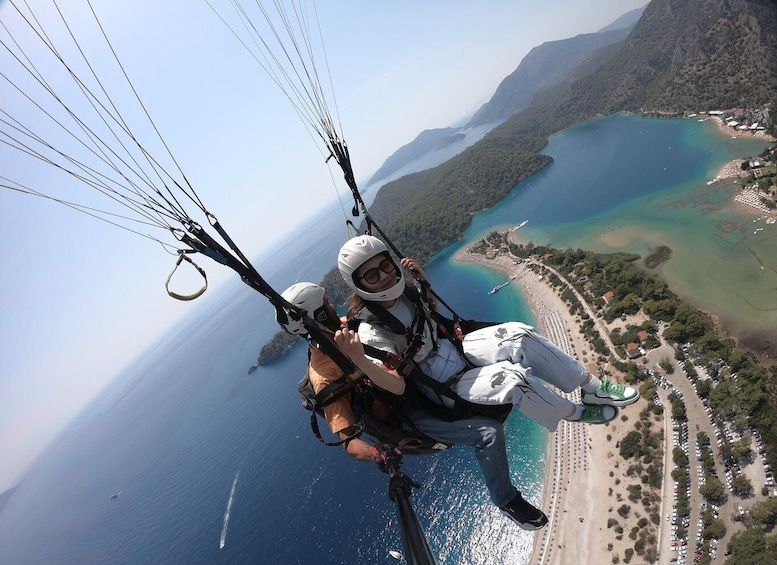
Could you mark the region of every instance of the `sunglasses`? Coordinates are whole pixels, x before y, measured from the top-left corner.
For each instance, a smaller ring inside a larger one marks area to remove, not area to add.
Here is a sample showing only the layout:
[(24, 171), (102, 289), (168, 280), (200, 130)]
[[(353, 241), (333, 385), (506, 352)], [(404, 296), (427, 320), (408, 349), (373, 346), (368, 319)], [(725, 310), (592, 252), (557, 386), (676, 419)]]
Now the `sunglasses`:
[(396, 272), (396, 267), (393, 261), (388, 258), (384, 258), (378, 266), (379, 267), (372, 268), (364, 272), (359, 278), (370, 284), (376, 284), (380, 279), (380, 272), (388, 274)]

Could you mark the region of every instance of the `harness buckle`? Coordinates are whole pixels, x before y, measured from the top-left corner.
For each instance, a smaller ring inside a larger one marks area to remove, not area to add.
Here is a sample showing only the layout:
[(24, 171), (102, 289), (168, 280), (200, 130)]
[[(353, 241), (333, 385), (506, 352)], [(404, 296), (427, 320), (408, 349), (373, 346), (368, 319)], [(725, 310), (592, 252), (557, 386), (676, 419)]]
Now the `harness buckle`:
[(405, 357), (401, 357), (400, 355), (390, 352), (386, 352), (387, 359), (384, 361), (384, 365), (390, 369), (395, 371), (403, 377), (409, 377), (414, 368), (411, 358)]

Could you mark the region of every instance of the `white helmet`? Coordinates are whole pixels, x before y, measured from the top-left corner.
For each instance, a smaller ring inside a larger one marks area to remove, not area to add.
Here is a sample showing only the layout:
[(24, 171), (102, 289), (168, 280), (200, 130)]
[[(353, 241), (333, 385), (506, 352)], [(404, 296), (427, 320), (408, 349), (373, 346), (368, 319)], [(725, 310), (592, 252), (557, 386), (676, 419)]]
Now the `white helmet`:
[[(324, 306), (324, 300), (325, 290), (321, 286), (308, 282), (296, 283), (285, 290), (281, 295), (285, 300), (305, 311), (309, 317), (322, 323), (326, 321), (328, 314)], [(276, 311), (276, 319), (286, 332), (297, 335), (303, 335), (308, 333), (301, 320), (295, 320), (288, 316), (285, 322), (278, 321), (278, 314)]]
[(375, 293), (369, 292), (360, 287), (354, 277), (355, 272), (367, 261), (378, 255), (383, 254), (391, 260), (387, 247), (382, 241), (375, 237), (368, 235), (361, 235), (351, 239), (342, 246), (338, 254), (338, 268), (346, 284), (359, 296), (368, 301), (384, 301), (395, 300), (403, 294), (405, 287), (404, 276), (401, 269), (394, 263), (398, 275), (396, 284), (387, 290)]

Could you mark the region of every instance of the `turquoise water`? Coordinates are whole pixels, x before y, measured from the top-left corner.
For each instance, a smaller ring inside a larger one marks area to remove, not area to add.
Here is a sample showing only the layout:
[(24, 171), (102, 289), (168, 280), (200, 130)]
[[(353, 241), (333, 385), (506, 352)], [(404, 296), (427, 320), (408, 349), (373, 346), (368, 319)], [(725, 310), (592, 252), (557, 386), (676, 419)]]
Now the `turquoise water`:
[[(92, 404), (33, 467), (0, 514), (0, 560), (5, 564), (54, 563), (236, 563), (309, 564), (396, 563), (387, 550), (402, 549), (395, 511), (386, 494), (387, 480), (374, 466), (352, 462), (340, 449), (320, 446), (309, 431), (308, 414), (300, 406), (295, 386), (306, 364), (305, 347), (296, 347), (283, 359), (248, 375), (260, 347), (277, 331), (270, 306), (257, 294), (235, 281), (209, 308), (195, 311), (178, 328), (123, 373), (100, 399)], [(711, 177), (720, 163), (764, 144), (726, 140), (698, 122), (642, 120), (624, 115), (584, 123), (552, 138), (546, 152), (555, 158), (554, 164), (514, 190), (498, 207), (477, 217), (462, 242), (437, 255), (426, 269), (436, 288), (463, 316), (487, 320), (532, 319), (526, 303), (513, 284), (492, 297), (486, 293), (505, 276), (476, 266), (453, 264), (452, 254), (490, 230), (531, 220), (520, 235), (563, 245), (583, 246), (636, 225), (635, 245), (656, 245), (648, 239), (673, 232), (661, 210), (689, 215), (711, 206), (688, 198), (700, 181)], [(453, 449), (440, 455), (406, 459), (403, 470), (423, 485), (411, 498), (440, 564), (525, 564), (534, 536), (514, 527), (491, 506), (470, 449)], [(271, 285), (280, 290), (299, 279), (319, 280), (331, 267), (343, 239), (339, 215), (333, 208), (311, 225), (326, 226), (317, 232), (301, 232), (294, 242), (296, 255), (290, 258), (287, 245), (262, 256), (255, 264)], [(548, 434), (515, 412), (506, 423), (513, 480), (533, 502), (540, 502)], [(232, 485), (236, 485), (224, 547), (219, 546)], [(716, 187), (702, 194), (723, 201), (726, 196)], [(672, 244), (679, 254), (684, 240)], [(673, 260), (663, 269), (668, 278)]]
[[(672, 248), (672, 258), (655, 272), (665, 279), (676, 293), (696, 307), (718, 314), (728, 330), (744, 337), (777, 335), (777, 225), (765, 225), (761, 213), (733, 201), (738, 188), (729, 181), (707, 185), (725, 163), (737, 158), (757, 155), (768, 145), (766, 141), (750, 138), (734, 139), (719, 132), (712, 121), (643, 119), (638, 116), (619, 115), (591, 120), (552, 137), (543, 152), (555, 159), (553, 164), (517, 187), (500, 205), (477, 218), (467, 236), (469, 240), (498, 227), (508, 227), (526, 219), (530, 222), (517, 233), (522, 240), (602, 252), (627, 251), (646, 256), (661, 244)], [(755, 228), (765, 228), (754, 235)]]

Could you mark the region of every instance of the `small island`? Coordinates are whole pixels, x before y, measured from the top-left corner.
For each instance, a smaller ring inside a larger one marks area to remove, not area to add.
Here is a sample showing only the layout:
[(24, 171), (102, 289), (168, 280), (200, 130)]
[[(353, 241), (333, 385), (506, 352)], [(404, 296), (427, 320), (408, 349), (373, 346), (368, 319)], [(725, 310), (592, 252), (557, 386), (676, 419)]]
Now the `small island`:
[(659, 265), (669, 260), (671, 255), (671, 248), (667, 246), (660, 246), (644, 259), (644, 264), (647, 269), (654, 269)]

